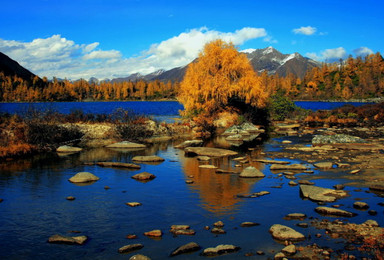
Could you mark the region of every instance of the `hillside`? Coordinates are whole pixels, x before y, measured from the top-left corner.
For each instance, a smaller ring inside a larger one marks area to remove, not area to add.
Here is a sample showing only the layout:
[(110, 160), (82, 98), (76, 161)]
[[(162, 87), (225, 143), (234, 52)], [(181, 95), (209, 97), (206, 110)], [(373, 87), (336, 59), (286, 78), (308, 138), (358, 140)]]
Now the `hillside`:
[(26, 81), (30, 81), (36, 76), (28, 70), (23, 67), (17, 62), (10, 58), (6, 55), (0, 52), (0, 72), (4, 72), (4, 76), (16, 76)]

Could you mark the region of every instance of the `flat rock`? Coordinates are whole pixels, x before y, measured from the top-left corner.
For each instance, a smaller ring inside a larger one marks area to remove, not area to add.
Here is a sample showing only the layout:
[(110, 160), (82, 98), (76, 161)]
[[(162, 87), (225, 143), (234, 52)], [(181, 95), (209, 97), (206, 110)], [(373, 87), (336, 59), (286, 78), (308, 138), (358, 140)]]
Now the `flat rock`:
[(302, 234), (289, 227), (282, 225), (278, 224), (274, 224), (269, 230), (272, 235), (273, 238), (284, 241), (286, 240), (291, 241), (300, 241), (305, 239), (305, 236)]
[(195, 235), (196, 232), (192, 229), (191, 230), (189, 225), (172, 225), (170, 231), (172, 233), (175, 235)]
[(306, 180), (300, 180), (297, 182), (301, 185), (313, 185), (316, 183)]
[(310, 185), (300, 185), (300, 191), (303, 196), (304, 197), (314, 201), (327, 202), (332, 202), (336, 201), (336, 199), (348, 196), (348, 192), (341, 190), (336, 190)]
[(296, 246), (292, 244), (287, 246), (281, 250), (286, 256), (290, 256), (295, 254), (296, 252)]
[(163, 162), (165, 159), (161, 157), (154, 155), (150, 156), (136, 156), (132, 158), (132, 161), (143, 162)]
[(332, 169), (333, 165), (333, 163), (331, 162), (321, 162), (313, 164), (316, 168), (323, 169)]
[(334, 135), (317, 135), (312, 139), (312, 143), (315, 144), (333, 144), (352, 143), (365, 143), (366, 141), (358, 137), (354, 136), (347, 135), (343, 134), (336, 134)]
[(146, 148), (146, 146), (142, 144), (135, 143), (127, 141), (121, 141), (123, 142), (114, 143), (107, 146), (105, 147), (110, 148), (120, 148), (124, 149), (137, 148)]
[(145, 181), (154, 179), (155, 177), (156, 179), (156, 176), (150, 173), (146, 172), (143, 172), (132, 176), (131, 178), (141, 181)]
[(368, 189), (376, 191), (384, 192), (384, 185), (372, 185), (368, 187), (370, 188)]
[(144, 255), (140, 254), (136, 254), (129, 258), (129, 260), (150, 260), (152, 259)]
[(185, 150), (185, 155), (188, 156), (194, 156), (198, 155), (200, 156), (219, 157), (234, 156), (238, 154), (237, 152), (225, 149), (216, 148), (206, 147), (187, 147)]
[(362, 209), (364, 210), (369, 208), (369, 205), (367, 203), (359, 201), (355, 201), (357, 202), (354, 202), (353, 207), (357, 209)]
[(351, 212), (335, 208), (330, 207), (326, 207), (322, 206), (321, 207), (317, 207), (315, 210), (317, 213), (330, 216), (336, 216), (349, 217), (353, 217), (355, 214)]
[(252, 160), (255, 162), (259, 162), (267, 164), (281, 164), (285, 165), (286, 164), (290, 164), (290, 162), (288, 161), (271, 160), (266, 159), (256, 159)]
[(236, 173), (236, 171), (223, 169), (216, 169), (216, 171), (215, 172), (219, 174), (232, 174)]
[(173, 147), (180, 149), (183, 149), (187, 147), (198, 147), (203, 145), (203, 140), (187, 140), (180, 144)]
[(224, 244), (213, 247), (207, 248), (203, 251), (202, 255), (207, 256), (216, 256), (224, 254), (236, 252), (236, 251), (240, 250), (240, 247), (232, 245), (222, 245)]
[(242, 227), (249, 227), (258, 226), (261, 224), (254, 222), (243, 222), (239, 225)]
[(110, 167), (127, 168), (136, 169), (140, 169), (141, 167), (140, 165), (132, 164), (132, 163), (114, 162), (97, 162), (96, 165), (103, 167)]
[(291, 213), (287, 215), (284, 218), (284, 219), (289, 220), (304, 220), (307, 216), (305, 214), (301, 213)]
[(70, 182), (75, 183), (80, 183), (93, 182), (99, 180), (100, 178), (96, 176), (91, 173), (87, 172), (80, 172), (78, 173), (69, 179)]
[(118, 249), (118, 252), (121, 253), (126, 253), (141, 249), (141, 248), (145, 247), (141, 244), (128, 244), (130, 245), (126, 245)]
[(70, 146), (64, 145), (65, 146), (60, 146), (55, 150), (59, 153), (74, 153), (79, 152), (83, 150), (82, 148)]
[(125, 204), (131, 207), (135, 207), (143, 205), (142, 204), (138, 202), (129, 202), (125, 203)]
[(246, 168), (240, 173), (239, 177), (244, 178), (262, 178), (266, 176), (261, 172), (261, 171), (256, 168), (252, 166), (250, 166)]
[(209, 161), (211, 158), (207, 156), (199, 156), (198, 155), (197, 160), (202, 161)]
[(162, 231), (160, 230), (153, 230), (151, 231), (145, 232), (144, 234), (145, 236), (154, 237), (161, 237), (162, 235)]
[(183, 245), (175, 249), (170, 255), (170, 256), (174, 256), (186, 253), (194, 252), (200, 250), (201, 246), (194, 242), (190, 242), (190, 243)]
[(270, 166), (270, 170), (305, 170), (308, 168), (305, 165), (301, 164), (289, 164), (285, 165), (279, 164), (273, 164)]
[(199, 168), (208, 169), (217, 169), (217, 167), (213, 165), (199, 165)]
[(49, 237), (48, 241), (49, 243), (66, 244), (77, 244), (81, 245), (85, 243), (88, 238), (87, 236), (77, 236), (73, 237), (67, 236), (63, 236), (58, 234), (52, 235), (54, 236)]
[(211, 233), (218, 234), (226, 234), (226, 231), (224, 229), (217, 227), (215, 227), (211, 229)]

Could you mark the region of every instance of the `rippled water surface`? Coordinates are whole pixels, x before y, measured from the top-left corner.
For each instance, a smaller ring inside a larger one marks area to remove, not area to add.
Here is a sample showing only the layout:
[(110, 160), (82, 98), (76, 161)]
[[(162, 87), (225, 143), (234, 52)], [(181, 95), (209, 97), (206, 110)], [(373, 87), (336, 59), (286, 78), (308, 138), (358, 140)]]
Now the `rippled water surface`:
[[(200, 162), (195, 158), (184, 157), (184, 151), (173, 148), (173, 142), (154, 145), (143, 151), (127, 151), (102, 148), (86, 150), (80, 153), (64, 156), (53, 154), (41, 155), (30, 159), (6, 162), (0, 165), (0, 198), (5, 199), (0, 205), (0, 255), (2, 259), (125, 259), (138, 252), (154, 259), (167, 259), (172, 251), (177, 247), (192, 241), (199, 243), (204, 248), (224, 244), (232, 244), (242, 247), (239, 252), (220, 257), (224, 259), (263, 259), (275, 255), (283, 246), (272, 239), (268, 231), (271, 225), (278, 223), (290, 226), (312, 238), (298, 244), (305, 245), (316, 243), (322, 246), (331, 246), (336, 249), (342, 249), (345, 245), (342, 240), (331, 240), (326, 236), (317, 239), (314, 235), (325, 231), (309, 228), (299, 228), (294, 225), (301, 221), (282, 219), (286, 214), (296, 212), (304, 213), (311, 217), (321, 217), (313, 211), (317, 204), (300, 198), (299, 187), (292, 187), (288, 185), (289, 180), (278, 176), (269, 170), (269, 166), (258, 163), (251, 164), (263, 171), (266, 177), (262, 179), (240, 179), (237, 174), (216, 174), (214, 170), (198, 168)], [(356, 211), (351, 207), (356, 197), (362, 198), (374, 206), (383, 199), (374, 194), (354, 191), (356, 187), (346, 187), (352, 196), (338, 201), (344, 208), (359, 213), (349, 221), (359, 223), (369, 218), (374, 219), (384, 226), (382, 207), (378, 209), (379, 215), (369, 217), (367, 212)], [(166, 160), (159, 164), (141, 164), (141, 170), (132, 170), (100, 167), (89, 163), (100, 161), (130, 162), (134, 155), (154, 155), (162, 156)], [(50, 244), (46, 241), (53, 233), (73, 236), (86, 235), (90, 240), (82, 246)], [(282, 139), (275, 138), (251, 151), (238, 151), (243, 155), (262, 158), (262, 152), (280, 149)], [(82, 171), (88, 171), (100, 177), (99, 181), (89, 185), (75, 185), (67, 180), (75, 174)], [(193, 236), (173, 236), (169, 231), (170, 226), (176, 224), (189, 224), (197, 233)], [(211, 163), (221, 168), (237, 171), (241, 170), (231, 158), (213, 159)], [(121, 255), (116, 251), (122, 246), (141, 242), (145, 247), (139, 251)], [(219, 220), (224, 221), (226, 234), (216, 235), (204, 229)], [(155, 179), (145, 183), (139, 182), (131, 178), (134, 174), (145, 171), (156, 175)], [(317, 186), (328, 187), (341, 182), (336, 173), (334, 178), (316, 180)], [(142, 234), (153, 229), (161, 229), (164, 234), (162, 238), (154, 240)], [(272, 193), (258, 198), (239, 198), (235, 195), (264, 191)], [(201, 251), (175, 257), (179, 259), (202, 259)], [(245, 221), (258, 222), (259, 226), (244, 228), (239, 225)], [(263, 250), (267, 255), (245, 257), (246, 252), (255, 254), (257, 250)], [(143, 206), (131, 207), (124, 204), (128, 202), (140, 202)], [(138, 238), (130, 241), (125, 237), (129, 234), (137, 234)], [(67, 196), (75, 196), (74, 202), (66, 200)], [(185, 184), (186, 179), (192, 179), (194, 184)], [(315, 170), (315, 176), (323, 173)], [(311, 222), (308, 218), (304, 222)]]

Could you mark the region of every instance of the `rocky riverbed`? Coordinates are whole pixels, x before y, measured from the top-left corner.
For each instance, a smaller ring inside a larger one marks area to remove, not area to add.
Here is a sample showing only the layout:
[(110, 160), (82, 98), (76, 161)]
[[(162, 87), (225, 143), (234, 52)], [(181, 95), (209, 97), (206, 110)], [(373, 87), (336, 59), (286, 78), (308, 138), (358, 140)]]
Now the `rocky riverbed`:
[[(227, 259), (345, 259), (363, 258), (372, 259), (383, 255), (384, 157), (384, 128), (367, 128), (341, 129), (333, 128), (309, 129), (296, 122), (277, 123), (271, 139), (263, 144), (257, 137), (265, 131), (256, 127), (245, 126), (252, 131), (247, 135), (247, 129), (234, 129), (241, 137), (257, 136), (251, 140), (247, 138), (228, 138), (228, 133), (209, 142), (196, 141), (184, 142), (187, 138), (170, 140), (159, 134), (154, 141), (138, 144), (108, 140), (108, 127), (101, 127), (105, 134), (90, 132), (86, 139), (91, 145), (81, 150), (68, 147), (59, 150), (58, 154), (39, 159), (5, 163), (1, 165), (0, 186), (0, 206), (3, 213), (0, 219), (4, 235), (0, 240), (9, 250), (0, 250), (5, 259), (20, 257), (28, 259), (37, 257), (96, 258), (168, 259), (171, 255), (183, 259), (200, 259), (205, 257), (220, 256)], [(80, 244), (77, 237), (86, 237)], [(21, 231), (29, 233), (27, 237), (21, 235)], [(81, 176), (81, 182), (72, 181)]]

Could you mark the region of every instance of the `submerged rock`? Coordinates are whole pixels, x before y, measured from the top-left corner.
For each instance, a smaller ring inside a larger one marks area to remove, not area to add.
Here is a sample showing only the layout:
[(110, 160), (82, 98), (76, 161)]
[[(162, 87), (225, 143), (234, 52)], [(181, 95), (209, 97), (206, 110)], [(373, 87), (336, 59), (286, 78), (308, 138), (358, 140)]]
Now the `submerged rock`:
[(87, 172), (80, 172), (78, 173), (69, 179), (70, 182), (75, 183), (80, 183), (93, 182), (99, 180), (100, 178), (96, 176), (91, 173)]
[(81, 245), (85, 243), (87, 241), (88, 237), (86, 236), (77, 236), (73, 237), (58, 235), (60, 234), (56, 234), (50, 237), (49, 237), (48, 241), (49, 243), (68, 244), (77, 244)]
[(174, 256), (186, 253), (194, 252), (200, 250), (201, 246), (194, 242), (190, 242), (190, 243), (183, 245), (177, 248), (172, 252), (170, 256)]
[(305, 236), (302, 234), (289, 227), (282, 225), (278, 224), (274, 224), (269, 230), (272, 235), (273, 238), (284, 241), (286, 240), (291, 241), (300, 241), (305, 239)]
[(136, 156), (132, 158), (132, 161), (143, 162), (163, 162), (165, 159), (161, 157), (154, 155), (150, 156)]
[(219, 246), (204, 249), (202, 255), (207, 256), (216, 256), (224, 254), (236, 252), (236, 251), (240, 250), (240, 247), (232, 245), (225, 245), (221, 244), (223, 245), (217, 245)]

